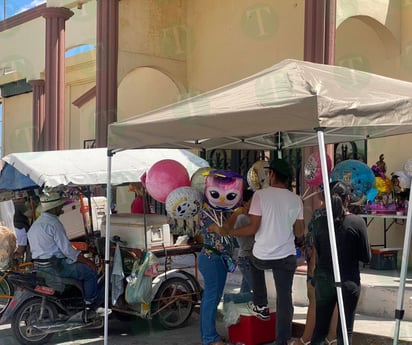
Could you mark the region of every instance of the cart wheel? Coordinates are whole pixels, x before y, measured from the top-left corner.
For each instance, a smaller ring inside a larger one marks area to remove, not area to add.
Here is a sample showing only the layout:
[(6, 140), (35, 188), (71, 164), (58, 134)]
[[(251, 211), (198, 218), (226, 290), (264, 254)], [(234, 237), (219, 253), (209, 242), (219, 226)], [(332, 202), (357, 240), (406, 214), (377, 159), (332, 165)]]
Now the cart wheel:
[[(24, 302), (15, 312), (12, 319), (11, 326), (14, 336), (20, 344), (31, 345), (42, 345), (48, 342), (52, 337), (54, 333), (50, 334), (37, 330), (33, 325), (42, 323), (43, 322), (52, 324), (56, 319), (57, 315), (57, 311), (54, 305), (48, 302), (42, 305), (42, 301), (39, 297), (38, 298), (30, 299)], [(43, 316), (41, 320), (38, 318), (42, 310)]]
[(174, 277), (164, 281), (157, 293), (155, 298), (152, 302), (152, 313), (163, 328), (168, 329), (178, 328), (183, 326), (191, 315), (194, 307), (193, 296), (194, 291), (189, 283), (184, 278)]
[(11, 298), (13, 294), (13, 287), (7, 280), (4, 272), (0, 272), (0, 315), (5, 311), (7, 307), (11, 300)]

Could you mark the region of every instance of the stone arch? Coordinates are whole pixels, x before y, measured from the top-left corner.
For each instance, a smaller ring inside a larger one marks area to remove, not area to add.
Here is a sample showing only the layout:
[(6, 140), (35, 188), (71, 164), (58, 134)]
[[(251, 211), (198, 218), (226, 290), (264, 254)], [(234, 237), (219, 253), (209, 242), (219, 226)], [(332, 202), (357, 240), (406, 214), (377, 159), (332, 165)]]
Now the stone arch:
[(340, 24), (337, 28), (337, 33), (346, 25), (350, 24), (352, 21), (357, 20), (361, 22), (366, 26), (376, 33), (377, 37), (381, 40), (386, 52), (387, 57), (393, 56), (395, 54), (399, 53), (399, 49), (400, 43), (394, 34), (385, 24), (378, 20), (369, 16), (363, 15), (356, 15), (348, 18)]
[(120, 121), (136, 115), (142, 114), (146, 112), (175, 102), (179, 100), (181, 88), (165, 73), (157, 69), (150, 67), (137, 67), (129, 72), (120, 82), (118, 86), (118, 121)]
[(66, 48), (65, 53), (66, 58), (76, 55), (92, 51), (96, 49), (94, 44), (81, 44), (79, 45), (78, 45)]
[[(400, 58), (400, 42), (389, 28), (379, 21), (369, 16), (361, 15), (357, 15), (348, 18), (339, 25), (336, 34), (336, 56), (335, 61), (336, 65), (341, 65), (369, 72), (373, 72), (391, 77), (400, 77), (395, 73), (398, 70)], [(364, 42), (368, 42), (367, 46)], [(350, 63), (351, 59), (354, 63)]]

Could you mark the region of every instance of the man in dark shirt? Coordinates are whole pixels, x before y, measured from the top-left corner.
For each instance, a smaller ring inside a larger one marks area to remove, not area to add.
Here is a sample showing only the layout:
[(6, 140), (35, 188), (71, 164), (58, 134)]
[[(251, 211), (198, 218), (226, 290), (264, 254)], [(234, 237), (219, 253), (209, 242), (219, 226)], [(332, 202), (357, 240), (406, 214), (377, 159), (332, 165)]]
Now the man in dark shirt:
[(25, 260), (29, 260), (31, 258), (27, 257), (25, 259), (25, 255), (27, 256), (29, 252), (27, 249), (27, 232), (30, 227), (30, 220), (28, 216), (30, 211), (26, 205), (26, 198), (22, 197), (14, 201), (15, 214), (14, 212), (14, 225), (17, 241), (17, 249), (14, 255), (14, 258), (21, 262)]

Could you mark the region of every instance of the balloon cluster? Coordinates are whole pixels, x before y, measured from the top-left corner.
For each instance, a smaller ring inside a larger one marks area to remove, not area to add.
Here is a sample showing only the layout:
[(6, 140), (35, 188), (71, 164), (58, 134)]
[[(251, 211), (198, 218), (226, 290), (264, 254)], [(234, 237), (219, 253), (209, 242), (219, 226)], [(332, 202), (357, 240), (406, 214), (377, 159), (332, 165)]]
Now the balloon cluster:
[(189, 175), (185, 167), (180, 163), (174, 160), (168, 159), (164, 159), (154, 164), (141, 178), (142, 182), (146, 188), (148, 193), (156, 200), (165, 204), (166, 210), (171, 217), (180, 218), (189, 218), (194, 216), (200, 211), (203, 201), (203, 193), (191, 185)]
[(146, 188), (148, 193), (156, 200), (165, 204), (166, 211), (172, 218), (184, 219), (194, 217), (200, 212), (205, 199), (209, 209), (221, 211), (232, 209), (237, 206), (242, 199), (243, 181), (242, 176), (229, 171), (222, 171), (213, 169), (209, 167), (199, 168), (190, 179), (186, 168), (180, 163), (174, 160), (168, 159), (164, 159), (154, 164), (141, 178), (142, 182)]

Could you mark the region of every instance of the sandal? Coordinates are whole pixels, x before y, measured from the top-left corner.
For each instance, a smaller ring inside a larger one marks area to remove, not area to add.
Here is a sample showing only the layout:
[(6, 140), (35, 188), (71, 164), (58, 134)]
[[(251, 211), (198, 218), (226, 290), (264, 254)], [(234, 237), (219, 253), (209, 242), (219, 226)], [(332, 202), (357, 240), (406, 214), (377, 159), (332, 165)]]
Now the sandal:
[(311, 341), (310, 340), (306, 342), (301, 338), (297, 339), (296, 337), (295, 340), (291, 340), (293, 341), (287, 344), (292, 345), (301, 345), (299, 344), (306, 345), (310, 345), (311, 343)]
[(329, 340), (326, 336), (325, 340), (326, 344), (329, 345), (337, 344), (337, 339)]

